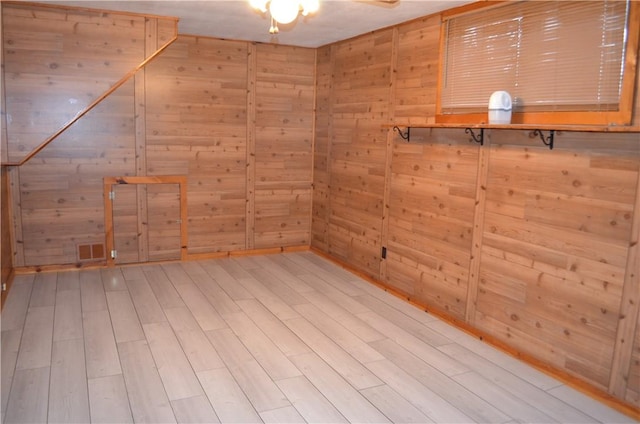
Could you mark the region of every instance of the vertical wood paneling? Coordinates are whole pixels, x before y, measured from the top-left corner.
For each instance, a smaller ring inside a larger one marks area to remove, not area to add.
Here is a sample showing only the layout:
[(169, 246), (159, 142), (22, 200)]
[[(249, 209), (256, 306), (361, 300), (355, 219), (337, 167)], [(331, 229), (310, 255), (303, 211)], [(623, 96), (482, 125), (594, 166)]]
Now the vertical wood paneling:
[[(388, 286), (427, 307), (447, 313), (517, 350), (638, 406), (640, 399), (640, 332), (637, 321), (637, 236), (631, 223), (639, 214), (636, 204), (639, 151), (636, 134), (556, 133), (557, 147), (551, 151), (539, 144), (539, 139), (523, 131), (486, 131), (484, 147), (473, 144), (463, 130), (412, 130), (408, 145), (394, 133), (390, 180), (382, 181), (383, 173), (369, 172), (375, 164), (382, 164), (383, 153), (359, 141), (364, 133), (373, 134), (373, 124), (383, 125), (372, 112), (379, 106), (393, 112), (392, 125), (426, 125), (434, 122), (438, 79), (441, 16), (431, 16), (398, 26), (397, 66), (388, 81), (393, 87), (389, 98), (380, 95), (376, 70), (386, 67), (393, 56), (391, 50), (376, 56), (372, 40), (388, 31), (376, 32), (321, 48), (318, 52), (317, 114), (312, 245), (359, 270), (367, 269), (357, 251), (376, 234), (388, 243), (387, 259), (382, 264), (380, 277)], [(389, 221), (373, 231), (365, 224), (373, 221), (377, 195), (389, 189)], [(324, 224), (326, 215), (330, 216), (329, 230)]]
[[(141, 16), (19, 4), (3, 5), (3, 53), (7, 60), (5, 70), (7, 111), (12, 117), (11, 127), (7, 127), (9, 160), (19, 160), (97, 99), (110, 87), (156, 50), (145, 52), (145, 17)], [(121, 86), (106, 100), (84, 116), (31, 161), (15, 170), (12, 180), (16, 184), (12, 201), (16, 239), (16, 264), (21, 266), (69, 263), (76, 263), (78, 244), (104, 244), (103, 206), (101, 177), (111, 175), (129, 175), (135, 173), (135, 126), (140, 129), (137, 138), (144, 133), (144, 127), (134, 112), (134, 84), (130, 81)], [(176, 34), (175, 21), (168, 18), (169, 24), (161, 24), (167, 42)]]
[(371, 276), (377, 277), (379, 272), (381, 249), (381, 233), (385, 170), (386, 141), (387, 131), (381, 126), (388, 122), (389, 87), (391, 68), (392, 30), (385, 30), (337, 44), (335, 48), (332, 119), (333, 130), (330, 161), (331, 187), (330, 196), (331, 212), (329, 228), (329, 252)]
[[(146, 67), (136, 73), (134, 82), (135, 86), (135, 96), (136, 162), (136, 175), (141, 176), (146, 175), (147, 164), (146, 161)], [(136, 185), (137, 227), (137, 245), (138, 249), (137, 254), (138, 261), (145, 262), (148, 260), (148, 248), (149, 243), (146, 223), (148, 222), (147, 185)], [(150, 19), (145, 20), (145, 56), (158, 48), (158, 20)]]
[(201, 253), (244, 249), (245, 243), (247, 100), (247, 43), (186, 36), (182, 36), (146, 68), (147, 96), (147, 175), (188, 175), (189, 253)]
[[(636, 99), (634, 103), (633, 113), (631, 121), (631, 125), (640, 126), (640, 113), (639, 100), (640, 94), (637, 87), (640, 87), (640, 68), (636, 63), (636, 79), (635, 83), (636, 91)], [(638, 57), (640, 57), (640, 44), (638, 47)]]
[[(112, 203), (113, 248), (117, 253), (116, 261), (118, 264), (135, 263), (140, 262), (139, 250), (140, 251), (138, 232), (138, 194), (139, 190), (138, 185), (118, 184), (112, 186), (112, 192), (115, 193), (115, 198), (109, 201)], [(146, 197), (143, 201), (146, 205)], [(109, 251), (106, 255), (110, 255)]]
[[(0, 220), (1, 230), (0, 237), (1, 241), (0, 248), (0, 284), (8, 284), (9, 277), (13, 270), (13, 256), (12, 252), (13, 248), (12, 243), (10, 213), (9, 205), (10, 205), (8, 172), (6, 167), (1, 167), (0, 172)], [(8, 292), (2, 291), (2, 303), (3, 305)]]
[[(8, 145), (7, 122), (6, 96), (5, 93), (5, 73), (4, 71), (5, 67), (4, 48), (0, 48), (0, 70), (3, 70), (0, 74), (0, 163), (8, 163)], [(0, 46), (3, 46), (4, 33), (2, 30), (2, 16), (0, 16)], [(3, 5), (0, 3), (0, 14), (2, 11)]]
[(246, 250), (255, 248), (255, 189), (256, 167), (256, 129), (255, 125), (256, 121), (256, 94), (257, 52), (255, 44), (251, 43), (248, 47), (247, 64), (248, 68), (247, 77), (247, 124), (246, 171), (246, 205), (245, 212), (246, 216), (245, 245)]
[(640, 156), (636, 135), (612, 134), (607, 136), (579, 133), (562, 135), (553, 151), (526, 142), (526, 134), (507, 132), (492, 134), (487, 189), (487, 196), (476, 320), (477, 327), (558, 368), (581, 377), (596, 386), (606, 390), (609, 384), (617, 329), (622, 317), (621, 301), (631, 238)]
[[(392, 170), (390, 185), (388, 250), (386, 283), (417, 300), (445, 311), (458, 318), (463, 318), (466, 305), (470, 262), (470, 256), (478, 158), (478, 148), (448, 131), (421, 131), (413, 129), (409, 146), (394, 133), (395, 143), (391, 164)], [(440, 20), (438, 16), (432, 16), (398, 27), (399, 42), (394, 97), (394, 122), (417, 125), (433, 122), (436, 98)]]
[(141, 184), (136, 186), (136, 196), (137, 216), (136, 214), (137, 234), (136, 232), (138, 250), (137, 255), (139, 262), (146, 262), (149, 258), (149, 253), (148, 249), (149, 243), (148, 220), (149, 220), (148, 204), (146, 200), (148, 196), (147, 185)]
[[(626, 391), (624, 399), (628, 402), (637, 406), (640, 405), (640, 325), (636, 324), (636, 333), (633, 344), (633, 350), (631, 358), (631, 362), (627, 380), (626, 381)], [(637, 319), (640, 320), (640, 315)]]
[[(640, 333), (640, 325), (638, 321), (640, 313), (640, 213), (636, 213), (640, 210), (640, 169), (639, 167), (636, 188), (634, 212), (628, 246), (628, 253), (620, 306), (620, 318), (617, 329), (611, 375), (609, 385), (609, 391), (618, 397), (634, 399), (636, 404), (640, 404), (638, 397), (640, 390), (640, 381), (636, 378), (640, 369), (638, 337)], [(630, 343), (630, 339), (635, 341)]]
[(330, 182), (329, 164), (331, 148), (331, 142), (333, 135), (332, 125), (333, 89), (333, 77), (332, 73), (335, 58), (333, 47), (329, 46), (317, 49), (316, 70), (316, 111), (315, 115), (316, 121), (314, 140), (313, 165), (313, 192), (312, 215), (311, 245), (324, 252), (328, 252), (328, 240), (330, 208), (329, 200)]
[(20, 176), (20, 202), (15, 211), (21, 215), (24, 252), (24, 265), (37, 265), (75, 263), (77, 259), (77, 245), (84, 244), (104, 243), (105, 231), (104, 226), (103, 177), (113, 175), (135, 175), (134, 82), (128, 82), (30, 161), (18, 168)]
[(7, 167), (8, 181), (9, 199), (10, 205), (8, 208), (12, 231), (12, 236), (10, 240), (13, 257), (13, 266), (24, 266), (24, 249), (22, 223), (20, 180), (20, 175), (19, 168), (15, 167)]
[(464, 318), (465, 311), (475, 199), (475, 190), (479, 148), (464, 141), (457, 141), (448, 130), (413, 130), (413, 143), (396, 143), (393, 153), (390, 210), (388, 257), (388, 283), (402, 292), (425, 303), (446, 311), (457, 318)]
[(126, 74), (144, 61), (144, 39), (145, 17), (141, 16), (104, 13), (97, 11), (62, 9), (14, 4), (3, 6), (3, 46), (6, 64), (4, 77), (7, 113), (11, 114), (12, 120), (6, 124), (9, 137), (7, 160), (17, 163), (97, 99)]
[(255, 248), (306, 245), (310, 244), (310, 232), (309, 219), (311, 214), (312, 152), (315, 70), (315, 51), (311, 49), (262, 44), (258, 44), (256, 48), (257, 58), (256, 71), (255, 162)]
[[(395, 130), (389, 129), (386, 135), (385, 162), (384, 169), (384, 183), (381, 236), (381, 244), (385, 250), (389, 243), (390, 198), (391, 194), (392, 166), (393, 152), (394, 148)], [(399, 48), (399, 35), (398, 28), (394, 26), (391, 56), (391, 66), (389, 90), (389, 120), (393, 123), (396, 103), (396, 99), (395, 95), (396, 91)], [(386, 255), (381, 255), (380, 269), (379, 278), (383, 281), (387, 281), (387, 266), (388, 262), (384, 259)]]
[(149, 212), (148, 217), (148, 238), (149, 242), (148, 251), (148, 256), (150, 261), (180, 259), (181, 255), (180, 206), (180, 193), (178, 184), (153, 184), (147, 186), (147, 200)]
[[(481, 253), (485, 219), (484, 219), (486, 199), (486, 192), (489, 164), (489, 148), (483, 148), (479, 150), (478, 161), (478, 170), (476, 184), (474, 212), (473, 224), (472, 241), (470, 256), (470, 264), (467, 293), (465, 319), (469, 323), (474, 323), (477, 302), (479, 279), (479, 275), (481, 263)], [(486, 146), (489, 146), (490, 138), (488, 137), (484, 142)]]
[[(178, 31), (177, 27), (178, 23), (175, 19), (158, 19), (155, 25), (155, 32), (147, 32), (147, 37), (156, 38), (156, 49), (166, 44), (177, 35)], [(153, 20), (153, 18), (146, 18), (149, 20)]]
[[(14, 217), (16, 257), (20, 266), (72, 263), (77, 262), (77, 244), (100, 244), (104, 241), (103, 194), (97, 183), (104, 176), (123, 176), (184, 175), (188, 177), (188, 216), (174, 218), (188, 222), (189, 240), (178, 241), (179, 256), (258, 247), (273, 247), (309, 244), (310, 232), (315, 51), (282, 46), (257, 48), (249, 43), (183, 36), (138, 74), (17, 171), (11, 181), (21, 188), (11, 199), (17, 211)], [(151, 211), (145, 185), (137, 185), (138, 193), (130, 200), (136, 202), (137, 228), (133, 228), (133, 210), (122, 212), (131, 223), (120, 225), (130, 247), (137, 245), (138, 252), (121, 251), (128, 261), (147, 261), (152, 253), (144, 250), (152, 243), (149, 224), (156, 217), (162, 221), (171, 207), (157, 201)], [(144, 36), (139, 45), (142, 58), (170, 37), (175, 27), (149, 17), (141, 31)], [(23, 5), (17, 8), (22, 19), (31, 19), (31, 31), (36, 34), (48, 31), (57, 9), (51, 7), (50, 14), (29, 14)], [(37, 43), (27, 43), (28, 37), (20, 33), (20, 41), (34, 48), (23, 53), (26, 58), (36, 57)], [(88, 41), (104, 37), (99, 27), (89, 27), (85, 34)], [(58, 74), (71, 79), (80, 72), (60, 70)], [(29, 67), (26, 60), (12, 64), (17, 69)], [(79, 42), (78, 49), (80, 54), (88, 48)], [(259, 245), (252, 241), (257, 232), (260, 239)], [(125, 42), (123, 51), (134, 54)]]
[(398, 54), (397, 82), (396, 87), (395, 123), (400, 123), (416, 125), (435, 122), (436, 90), (438, 79), (440, 20), (440, 15), (434, 15), (399, 26), (400, 47)]

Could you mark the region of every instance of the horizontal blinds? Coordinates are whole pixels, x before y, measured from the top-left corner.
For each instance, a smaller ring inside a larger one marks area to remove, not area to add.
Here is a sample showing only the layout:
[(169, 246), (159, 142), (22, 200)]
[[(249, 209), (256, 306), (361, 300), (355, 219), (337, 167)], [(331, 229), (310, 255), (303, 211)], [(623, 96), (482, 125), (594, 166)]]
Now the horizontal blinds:
[(625, 37), (628, 4), (624, 1), (604, 1), (523, 1), (452, 17), (445, 23), (446, 38), (440, 101), (442, 114), (486, 111), (490, 94), (503, 89), (511, 94), (516, 112), (568, 110), (588, 111), (617, 110), (620, 98), (623, 74)]

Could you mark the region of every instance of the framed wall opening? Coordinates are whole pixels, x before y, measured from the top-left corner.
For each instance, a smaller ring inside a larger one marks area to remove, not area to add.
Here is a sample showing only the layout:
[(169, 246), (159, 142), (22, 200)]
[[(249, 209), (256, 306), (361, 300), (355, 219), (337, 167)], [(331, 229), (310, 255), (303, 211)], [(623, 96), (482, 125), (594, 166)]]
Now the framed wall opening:
[(106, 261), (108, 265), (168, 260), (185, 260), (187, 255), (188, 236), (187, 225), (187, 176), (121, 176), (121, 177), (104, 177), (105, 238)]

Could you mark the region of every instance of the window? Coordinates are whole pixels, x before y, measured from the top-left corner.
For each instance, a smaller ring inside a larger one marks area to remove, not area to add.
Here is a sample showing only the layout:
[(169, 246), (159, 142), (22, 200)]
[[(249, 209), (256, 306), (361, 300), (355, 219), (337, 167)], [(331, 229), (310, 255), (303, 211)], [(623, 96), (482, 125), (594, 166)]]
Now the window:
[(444, 22), (437, 118), (439, 122), (485, 122), (489, 97), (495, 91), (504, 90), (510, 93), (514, 101), (513, 123), (626, 125), (630, 124), (632, 114), (640, 15), (637, 2), (609, 0), (605, 1), (525, 1), (504, 3), (446, 17)]

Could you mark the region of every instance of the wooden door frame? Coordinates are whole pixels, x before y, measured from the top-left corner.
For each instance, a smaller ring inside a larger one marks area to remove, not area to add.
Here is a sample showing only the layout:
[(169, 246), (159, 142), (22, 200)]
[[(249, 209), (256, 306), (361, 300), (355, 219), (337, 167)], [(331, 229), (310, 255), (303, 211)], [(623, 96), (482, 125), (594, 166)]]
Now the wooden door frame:
[(120, 185), (129, 184), (133, 185), (150, 184), (179, 184), (180, 204), (180, 260), (186, 260), (187, 256), (188, 237), (187, 232), (187, 176), (125, 176), (103, 177), (104, 186), (103, 190), (104, 204), (105, 240), (107, 266), (115, 266), (114, 260), (111, 256), (111, 252), (114, 248), (113, 203), (109, 195), (114, 185)]

